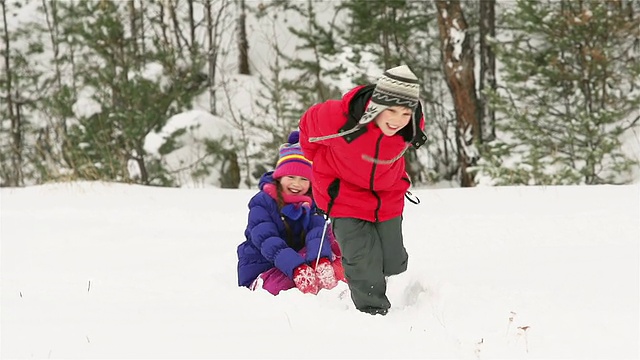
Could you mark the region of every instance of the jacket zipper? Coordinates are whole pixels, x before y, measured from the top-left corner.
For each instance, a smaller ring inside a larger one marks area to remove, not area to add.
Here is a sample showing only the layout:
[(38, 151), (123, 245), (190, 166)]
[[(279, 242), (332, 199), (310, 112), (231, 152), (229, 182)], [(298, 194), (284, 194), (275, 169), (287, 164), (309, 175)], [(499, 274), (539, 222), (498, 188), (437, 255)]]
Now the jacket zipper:
[[(381, 199), (377, 193), (374, 189), (374, 182), (375, 172), (378, 164), (374, 162), (372, 168), (370, 180), (370, 190), (377, 200), (377, 206), (374, 212), (374, 222), (379, 222), (379, 211), (381, 207)], [(381, 134), (376, 144), (376, 148), (374, 156), (374, 159), (377, 159), (379, 155), (380, 145), (383, 138), (385, 134)]]

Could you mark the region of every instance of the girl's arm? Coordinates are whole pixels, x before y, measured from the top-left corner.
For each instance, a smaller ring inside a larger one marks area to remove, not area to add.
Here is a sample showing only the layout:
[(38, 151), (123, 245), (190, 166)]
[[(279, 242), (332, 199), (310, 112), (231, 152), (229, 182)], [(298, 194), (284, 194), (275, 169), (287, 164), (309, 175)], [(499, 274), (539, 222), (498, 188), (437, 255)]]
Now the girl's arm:
[(278, 229), (271, 216), (271, 211), (273, 211), (264, 201), (254, 198), (250, 203), (248, 228), (251, 240), (254, 246), (259, 249), (262, 255), (277, 268), (287, 275), (289, 278), (293, 278), (293, 270), (305, 262), (301, 255), (287, 245), (286, 241), (280, 236)]

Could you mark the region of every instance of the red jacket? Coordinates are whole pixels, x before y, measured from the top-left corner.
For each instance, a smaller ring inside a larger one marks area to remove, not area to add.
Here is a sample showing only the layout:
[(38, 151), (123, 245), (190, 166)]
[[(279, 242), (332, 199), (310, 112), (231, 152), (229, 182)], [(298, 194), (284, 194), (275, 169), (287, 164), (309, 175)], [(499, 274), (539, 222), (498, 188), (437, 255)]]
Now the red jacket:
[[(349, 92), (340, 100), (331, 100), (311, 106), (300, 119), (300, 143), (305, 156), (313, 162), (313, 195), (318, 207), (326, 212), (332, 217), (347, 217), (361, 219), (372, 222), (385, 221), (401, 215), (404, 207), (404, 196), (410, 185), (410, 180), (405, 170), (404, 156), (392, 164), (382, 164), (363, 159), (363, 155), (378, 159), (385, 160), (393, 158), (404, 150), (408, 141), (417, 148), (427, 140), (423, 132), (424, 122), (420, 104), (411, 122), (392, 137), (385, 136), (373, 121), (364, 128), (352, 134), (342, 137), (310, 143), (308, 138), (335, 134), (353, 128), (361, 117), (371, 96), (374, 85), (357, 87)], [(330, 194), (334, 195), (333, 203)]]

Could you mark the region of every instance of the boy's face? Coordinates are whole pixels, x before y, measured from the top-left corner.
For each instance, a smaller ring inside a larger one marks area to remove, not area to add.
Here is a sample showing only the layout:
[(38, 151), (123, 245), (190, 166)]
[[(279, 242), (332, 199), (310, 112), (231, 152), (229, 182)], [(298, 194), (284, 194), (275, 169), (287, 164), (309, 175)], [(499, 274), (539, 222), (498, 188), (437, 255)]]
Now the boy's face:
[(412, 110), (408, 108), (400, 106), (393, 106), (388, 108), (383, 111), (376, 117), (375, 121), (376, 125), (380, 128), (384, 135), (389, 136), (393, 136), (401, 129), (407, 125), (411, 119), (412, 114)]
[(284, 193), (288, 195), (302, 195), (307, 194), (310, 187), (310, 183), (309, 179), (299, 176), (283, 176), (280, 180), (281, 185)]

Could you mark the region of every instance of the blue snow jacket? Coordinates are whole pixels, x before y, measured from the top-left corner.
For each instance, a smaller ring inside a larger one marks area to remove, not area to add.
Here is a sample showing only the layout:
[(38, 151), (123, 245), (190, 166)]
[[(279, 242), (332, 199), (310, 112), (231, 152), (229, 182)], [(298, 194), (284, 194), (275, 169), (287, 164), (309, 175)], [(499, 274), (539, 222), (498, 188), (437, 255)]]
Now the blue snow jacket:
[[(238, 286), (249, 286), (262, 273), (272, 268), (276, 267), (290, 278), (293, 278), (293, 271), (303, 263), (309, 263), (314, 262), (320, 250), (320, 256), (330, 258), (331, 254), (330, 242), (327, 233), (320, 249), (321, 239), (325, 220), (322, 216), (316, 213), (316, 206), (314, 202), (309, 209), (291, 204), (286, 204), (282, 210), (282, 215), (289, 225), (293, 234), (293, 244), (287, 244), (287, 233), (276, 202), (270, 195), (263, 191), (265, 184), (274, 183), (271, 171), (264, 174), (259, 181), (260, 192), (253, 196), (248, 205), (249, 209), (248, 224), (245, 233), (246, 240), (237, 247), (238, 263)], [(306, 247), (306, 257), (302, 256), (297, 252)], [(303, 243), (301, 236), (303, 230), (307, 233)]]

